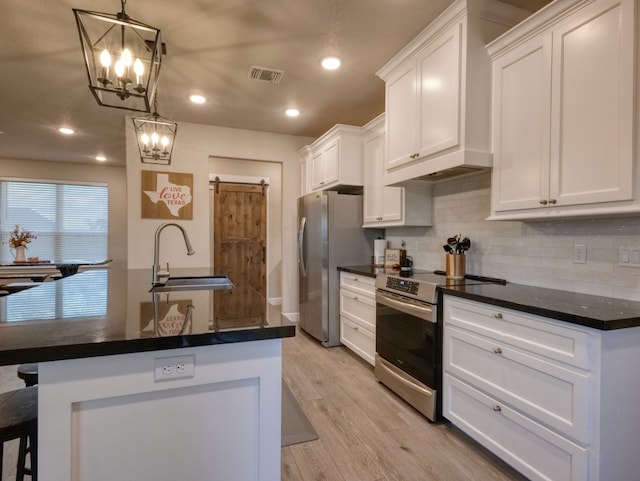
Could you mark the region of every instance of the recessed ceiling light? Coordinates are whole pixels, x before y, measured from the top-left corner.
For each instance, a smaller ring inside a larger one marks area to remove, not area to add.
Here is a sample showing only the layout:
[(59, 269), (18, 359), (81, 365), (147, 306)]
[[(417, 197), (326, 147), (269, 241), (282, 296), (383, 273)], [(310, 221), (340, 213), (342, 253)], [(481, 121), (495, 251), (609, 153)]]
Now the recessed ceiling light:
[(59, 132), (66, 135), (70, 135), (74, 134), (74, 130), (70, 128), (65, 127), (61, 127), (60, 129), (59, 127)]
[(321, 63), (323, 68), (327, 70), (335, 70), (339, 68), (341, 64), (341, 60), (335, 57), (327, 57), (323, 59)]
[(190, 100), (194, 103), (198, 104), (202, 104), (206, 102), (206, 98), (203, 96), (194, 94), (190, 96)]
[(99, 155), (94, 158), (98, 161), (105, 161), (108, 159), (105, 156)]
[(300, 115), (300, 111), (298, 109), (290, 108), (285, 111), (285, 114), (290, 117), (296, 117)]

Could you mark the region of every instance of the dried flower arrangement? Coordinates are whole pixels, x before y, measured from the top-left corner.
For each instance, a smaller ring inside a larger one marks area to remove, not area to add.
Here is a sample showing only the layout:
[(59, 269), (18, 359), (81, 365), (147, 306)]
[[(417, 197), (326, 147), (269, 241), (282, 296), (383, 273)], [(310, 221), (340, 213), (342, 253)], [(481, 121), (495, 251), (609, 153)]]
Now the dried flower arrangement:
[(19, 225), (16, 225), (12, 232), (11, 230), (10, 237), (8, 243), (11, 248), (16, 248), (21, 246), (26, 248), (29, 243), (37, 237), (29, 231), (20, 228)]

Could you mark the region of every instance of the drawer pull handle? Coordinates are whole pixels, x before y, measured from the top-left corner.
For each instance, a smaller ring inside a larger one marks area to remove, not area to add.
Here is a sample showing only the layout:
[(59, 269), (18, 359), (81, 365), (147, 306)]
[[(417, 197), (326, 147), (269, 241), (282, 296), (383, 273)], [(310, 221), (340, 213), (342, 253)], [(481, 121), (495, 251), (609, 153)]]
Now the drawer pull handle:
[(496, 412), (501, 412), (501, 407), (499, 405), (495, 405), (493, 408), (493, 411)]
[(496, 354), (502, 354), (502, 349), (499, 347), (495, 347), (497, 348), (494, 348), (493, 352)]
[(548, 203), (548, 201), (544, 199), (542, 200), (541, 200), (538, 202), (542, 205), (547, 205)]
[(498, 313), (493, 316), (497, 319), (502, 319), (503, 317), (504, 316), (500, 313)]

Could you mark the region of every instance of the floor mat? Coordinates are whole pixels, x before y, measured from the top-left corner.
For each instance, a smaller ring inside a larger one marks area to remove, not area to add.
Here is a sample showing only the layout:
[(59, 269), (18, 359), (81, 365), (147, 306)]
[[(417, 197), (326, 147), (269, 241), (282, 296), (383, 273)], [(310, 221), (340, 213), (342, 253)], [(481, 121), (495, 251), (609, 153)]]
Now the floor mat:
[(317, 433), (297, 402), (284, 380), (282, 383), (282, 440), (281, 445), (282, 447), (318, 439)]

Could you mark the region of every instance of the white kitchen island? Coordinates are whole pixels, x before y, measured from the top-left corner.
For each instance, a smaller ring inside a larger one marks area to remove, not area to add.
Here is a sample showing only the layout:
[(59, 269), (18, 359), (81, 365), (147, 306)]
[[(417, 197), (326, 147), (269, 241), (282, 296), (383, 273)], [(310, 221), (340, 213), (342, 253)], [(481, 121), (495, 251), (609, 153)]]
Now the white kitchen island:
[[(0, 299), (4, 317), (0, 326), (0, 360), (2, 364), (39, 362), (38, 476), (41, 481), (183, 480), (276, 481), (280, 478), (281, 405), (281, 338), (294, 335), (294, 327), (268, 322), (264, 325), (219, 329), (209, 319), (209, 291), (173, 293), (162, 298), (161, 318), (150, 324), (148, 317), (150, 300), (148, 274), (107, 270), (83, 273)], [(45, 301), (49, 290), (54, 299), (62, 299), (93, 283), (95, 287), (93, 304), (102, 302), (101, 291), (107, 291), (106, 313), (102, 315), (64, 317), (61, 301), (52, 301), (57, 307), (55, 319), (11, 320), (10, 315), (20, 303), (26, 308)], [(185, 320), (184, 305), (189, 305), (190, 318)]]

